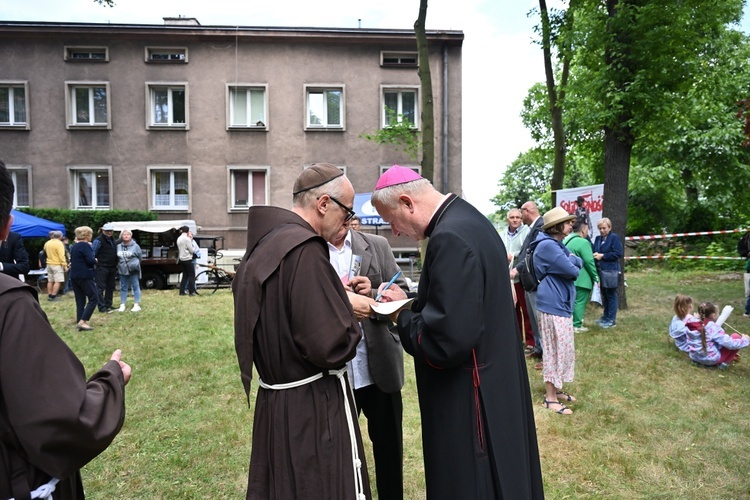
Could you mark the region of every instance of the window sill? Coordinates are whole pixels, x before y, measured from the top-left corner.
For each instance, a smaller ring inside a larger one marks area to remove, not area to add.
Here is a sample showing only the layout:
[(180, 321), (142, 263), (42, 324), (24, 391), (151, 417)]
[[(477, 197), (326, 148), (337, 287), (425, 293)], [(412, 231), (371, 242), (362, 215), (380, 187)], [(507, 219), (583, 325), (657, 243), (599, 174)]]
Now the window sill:
[(307, 132), (344, 132), (346, 131), (344, 127), (309, 127), (309, 126), (305, 128), (306, 133)]
[(147, 130), (151, 130), (168, 131), (166, 130), (175, 131), (184, 131), (189, 130), (189, 127), (185, 124), (161, 125), (152, 124), (147, 126)]
[(418, 64), (414, 63), (384, 63), (380, 65), (382, 68), (401, 69), (411, 69), (418, 68)]
[(236, 131), (237, 132), (268, 132), (268, 126), (228, 126), (225, 130), (232, 132)]
[(149, 212), (150, 211), (162, 213), (190, 213), (190, 207), (153, 207), (153, 206), (149, 208)]
[(75, 124), (69, 124), (65, 127), (69, 130), (111, 130), (111, 124), (97, 124), (93, 125)]
[(4, 124), (0, 125), (0, 130), (11, 130), (24, 131), (29, 130), (32, 128), (27, 124), (19, 124), (17, 125)]

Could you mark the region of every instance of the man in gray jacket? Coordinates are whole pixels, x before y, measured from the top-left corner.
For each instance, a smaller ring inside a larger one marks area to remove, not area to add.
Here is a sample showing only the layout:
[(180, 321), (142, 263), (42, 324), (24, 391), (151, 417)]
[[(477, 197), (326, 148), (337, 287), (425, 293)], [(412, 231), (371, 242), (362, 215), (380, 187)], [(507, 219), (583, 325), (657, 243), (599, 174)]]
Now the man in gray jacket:
[[(402, 397), (400, 392), (404, 382), (403, 350), (399, 337), (389, 331), (390, 319), (373, 315), (359, 322), (363, 336), (358, 345), (355, 358), (346, 364), (358, 409), (364, 412), (368, 422), (368, 433), (373, 445), (379, 499), (403, 499)], [(400, 270), (386, 239), (381, 236), (350, 230), (348, 221), (329, 243), (331, 261), (345, 285), (349, 285), (354, 292), (374, 298), (381, 283), (386, 283)], [(362, 257), (357, 276), (348, 279), (354, 256)], [(395, 283), (406, 292), (408, 287), (404, 278), (400, 276)]]

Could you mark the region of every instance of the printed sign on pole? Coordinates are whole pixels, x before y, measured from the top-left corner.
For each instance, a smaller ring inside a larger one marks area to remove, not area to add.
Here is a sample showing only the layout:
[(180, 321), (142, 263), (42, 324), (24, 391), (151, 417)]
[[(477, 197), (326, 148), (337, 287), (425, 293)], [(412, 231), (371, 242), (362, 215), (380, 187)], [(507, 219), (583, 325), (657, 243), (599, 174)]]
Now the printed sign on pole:
[(575, 213), (577, 206), (577, 199), (579, 196), (583, 198), (584, 202), (583, 206), (588, 210), (591, 227), (589, 235), (592, 242), (599, 234), (597, 223), (602, 218), (603, 202), (603, 183), (597, 185), (593, 185), (560, 190), (556, 191), (558, 205), (571, 214)]

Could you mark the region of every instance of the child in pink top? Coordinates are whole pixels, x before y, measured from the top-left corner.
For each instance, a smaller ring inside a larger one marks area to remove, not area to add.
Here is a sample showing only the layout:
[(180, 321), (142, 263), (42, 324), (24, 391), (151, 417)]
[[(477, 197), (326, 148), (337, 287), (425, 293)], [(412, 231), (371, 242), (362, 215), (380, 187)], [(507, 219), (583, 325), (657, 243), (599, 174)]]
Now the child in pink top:
[(691, 360), (705, 365), (725, 367), (735, 360), (737, 356), (737, 351), (750, 345), (750, 336), (737, 334), (727, 335), (723, 329), (715, 322), (719, 315), (718, 307), (710, 302), (704, 302), (699, 307), (699, 313), (705, 327), (697, 339), (691, 339), (689, 356)]

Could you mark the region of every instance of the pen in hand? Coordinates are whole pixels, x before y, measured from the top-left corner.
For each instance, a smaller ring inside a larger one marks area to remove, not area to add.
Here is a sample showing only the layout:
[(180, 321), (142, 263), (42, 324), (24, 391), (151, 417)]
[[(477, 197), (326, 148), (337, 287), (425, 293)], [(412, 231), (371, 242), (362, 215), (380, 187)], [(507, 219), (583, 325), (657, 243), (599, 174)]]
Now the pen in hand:
[(402, 270), (399, 270), (382, 289), (377, 295), (375, 298), (375, 302), (379, 302), (382, 296), (384, 290), (388, 289), (391, 285), (393, 285), (402, 273)]

